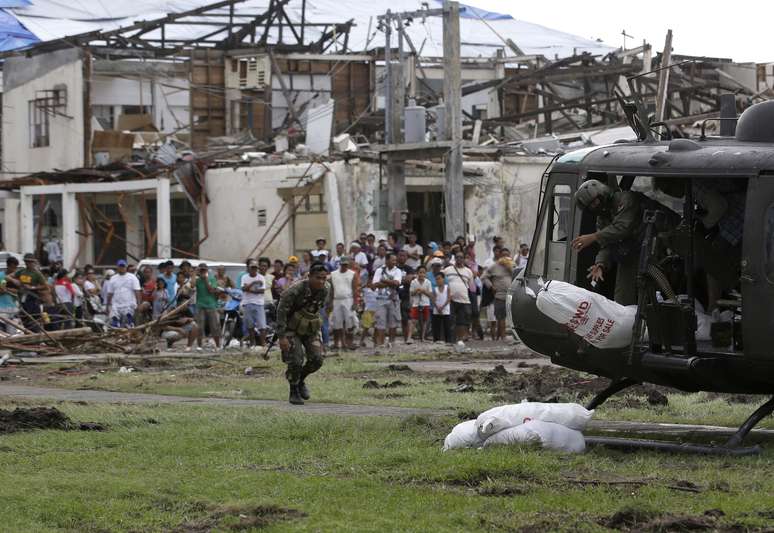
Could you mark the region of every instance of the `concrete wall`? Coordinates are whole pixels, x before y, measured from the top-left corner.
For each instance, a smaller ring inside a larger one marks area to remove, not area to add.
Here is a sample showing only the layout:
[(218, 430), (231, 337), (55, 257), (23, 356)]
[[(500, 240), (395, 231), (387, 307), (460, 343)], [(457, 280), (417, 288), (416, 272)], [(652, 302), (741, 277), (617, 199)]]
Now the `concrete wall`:
[(502, 236), (506, 244), (514, 254), (520, 242), (531, 243), (537, 217), (540, 180), (550, 158), (538, 157), (505, 157), (501, 162), (467, 163), (465, 167), (477, 168), (484, 171), (484, 176), (480, 178), (466, 178), (465, 203), (468, 232), (476, 237), (476, 253), (481, 263), (491, 254), (492, 239), (495, 236)]
[[(54, 168), (69, 169), (84, 165), (84, 155), (83, 62), (79, 54), (69, 50), (30, 58), (15, 58), (7, 60), (4, 66), (3, 124), (2, 133), (4, 171), (23, 172), (49, 171)], [(57, 110), (59, 114), (49, 116), (50, 128), (50, 142), (48, 147), (31, 148), (29, 102), (35, 99), (39, 91), (51, 90), (62, 85), (67, 87), (67, 108)], [(14, 176), (0, 173), (0, 177), (7, 179)]]
[[(260, 166), (209, 170), (206, 175), (206, 188), (210, 203), (208, 207), (209, 236), (200, 246), (200, 257), (216, 260), (242, 262), (250, 251), (254, 248), (264, 234), (269, 233), (255, 254), (262, 250), (287, 217), (288, 211), (286, 207), (280, 214), (276, 224), (272, 227), (271, 223), (282, 208), (284, 196), (290, 195), (309, 166), (308, 162), (291, 165)], [(285, 258), (294, 251), (292, 219), (286, 225), (263, 254), (274, 258)], [(351, 178), (351, 167), (343, 162), (331, 162), (325, 166), (315, 165), (307, 174), (307, 178), (319, 177), (329, 168), (339, 183), (347, 183)], [(267, 226), (259, 226), (257, 214), (259, 209), (266, 209)], [(327, 227), (321, 229), (321, 235), (333, 240)], [(200, 235), (205, 236), (203, 222), (200, 228)], [(347, 210), (346, 204), (342, 202), (342, 212)], [(347, 201), (350, 193), (344, 193)]]
[[(285, 219), (287, 211), (283, 211), (273, 229), (270, 224), (281, 208), (284, 196), (289, 195), (308, 166), (304, 164), (209, 170), (206, 177), (207, 192), (211, 202), (208, 208), (209, 238), (201, 244), (200, 254), (203, 258), (241, 262), (268, 230), (269, 234), (258, 251), (263, 248)], [(508, 246), (516, 249), (521, 242), (531, 242), (536, 217), (540, 179), (550, 159), (541, 157), (513, 157), (498, 162), (466, 163), (465, 167), (483, 170), (484, 176), (465, 178), (465, 204), (468, 232), (477, 237), (477, 255), (483, 261), (490, 253), (492, 236), (503, 236)], [(329, 225), (321, 228), (321, 235), (327, 237), (331, 248), (335, 243), (334, 236), (328, 234), (333, 226), (331, 217), (339, 217), (346, 242), (353, 240), (361, 232), (374, 232), (380, 229), (376, 220), (378, 205), (379, 167), (376, 163), (354, 159), (347, 162), (326, 163), (338, 185), (339, 213), (328, 212)], [(294, 228), (291, 220), (263, 254), (273, 258), (284, 258), (294, 252)], [(409, 175), (407, 181), (407, 191), (442, 191), (444, 177), (429, 175)], [(267, 209), (267, 227), (258, 227), (257, 214), (258, 209)], [(316, 169), (308, 173), (314, 176)], [(204, 235), (203, 225), (199, 233)]]
[(189, 109), (190, 101), (188, 80), (180, 78), (161, 79), (161, 82), (140, 77), (135, 79), (102, 75), (94, 75), (92, 82), (92, 88), (91, 101), (92, 105), (111, 106), (115, 108), (114, 113), (116, 121), (121, 113), (120, 106), (152, 106), (154, 118), (154, 123), (159, 130), (165, 133), (169, 133), (188, 125), (190, 121)]

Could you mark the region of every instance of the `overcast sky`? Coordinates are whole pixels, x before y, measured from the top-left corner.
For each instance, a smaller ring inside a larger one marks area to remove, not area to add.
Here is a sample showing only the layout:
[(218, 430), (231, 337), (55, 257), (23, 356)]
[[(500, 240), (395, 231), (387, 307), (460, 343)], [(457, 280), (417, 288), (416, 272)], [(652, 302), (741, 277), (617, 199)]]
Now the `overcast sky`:
[(619, 47), (623, 44), (622, 30), (635, 38), (627, 40), (627, 47), (639, 46), (644, 38), (654, 47), (654, 51), (662, 51), (667, 29), (673, 29), (673, 53), (678, 54), (729, 57), (738, 62), (774, 62), (774, 44), (771, 37), (774, 20), (774, 3), (769, 0), (744, 3), (689, 0), (649, 0), (645, 2), (617, 0), (593, 0), (589, 1), (567, 0), (530, 1), (516, 0), (462, 0), (461, 3), (508, 14), (516, 18), (588, 38), (601, 39), (611, 46)]

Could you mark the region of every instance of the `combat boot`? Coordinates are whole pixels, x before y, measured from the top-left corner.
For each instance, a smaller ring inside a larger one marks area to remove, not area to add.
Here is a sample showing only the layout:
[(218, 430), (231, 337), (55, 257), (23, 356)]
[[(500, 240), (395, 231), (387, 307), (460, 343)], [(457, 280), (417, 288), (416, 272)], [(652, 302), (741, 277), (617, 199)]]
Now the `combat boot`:
[(303, 400), (308, 400), (311, 398), (309, 390), (304, 381), (300, 381), (298, 385), (298, 392), (300, 396)]
[(302, 397), (299, 393), (299, 385), (290, 384), (289, 401), (291, 404), (298, 405), (303, 405), (304, 401)]

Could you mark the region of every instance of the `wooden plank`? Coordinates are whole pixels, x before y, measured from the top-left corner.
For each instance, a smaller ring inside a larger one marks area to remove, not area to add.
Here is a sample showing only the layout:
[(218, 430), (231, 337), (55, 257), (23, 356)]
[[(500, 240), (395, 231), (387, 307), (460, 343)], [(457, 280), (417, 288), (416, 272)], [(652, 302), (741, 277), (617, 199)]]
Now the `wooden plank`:
[(666, 101), (669, 95), (668, 88), (671, 68), (665, 68), (670, 64), (672, 47), (672, 30), (669, 29), (666, 36), (661, 65), (662, 69), (659, 74), (659, 81), (656, 102), (656, 122), (660, 122), (667, 118), (666, 107)]

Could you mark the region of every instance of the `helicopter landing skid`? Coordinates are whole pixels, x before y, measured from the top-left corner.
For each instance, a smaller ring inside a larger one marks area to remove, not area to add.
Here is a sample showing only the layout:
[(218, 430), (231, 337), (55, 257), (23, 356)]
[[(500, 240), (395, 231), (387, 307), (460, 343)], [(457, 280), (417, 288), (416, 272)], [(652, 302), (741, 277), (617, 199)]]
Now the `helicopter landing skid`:
[(587, 445), (596, 446), (601, 446), (609, 448), (630, 450), (637, 449), (705, 455), (739, 456), (756, 455), (761, 452), (761, 447), (757, 445), (750, 447), (738, 447), (732, 448), (725, 446), (713, 446), (672, 442), (655, 440), (618, 438), (614, 437), (603, 437), (587, 436), (586, 441)]
[[(760, 421), (774, 412), (774, 396), (752, 413), (732, 436), (721, 446), (713, 446), (642, 439), (634, 439), (611, 437), (600, 437), (590, 436), (586, 438), (587, 444), (622, 449), (642, 449), (671, 452), (711, 455), (740, 456), (753, 455), (761, 453), (761, 447), (757, 445), (746, 447), (741, 446), (744, 439)], [(595, 407), (617, 392), (635, 383), (624, 383), (630, 378), (626, 378), (613, 382), (593, 399), (589, 405)]]
[(601, 391), (587, 404), (586, 409), (590, 410), (594, 410), (612, 396), (617, 393), (631, 386), (639, 384), (639, 382), (630, 378), (623, 378), (616, 380), (612, 380), (608, 387)]

